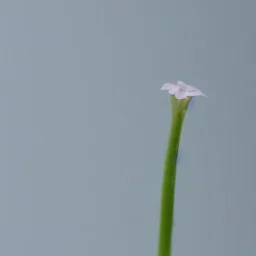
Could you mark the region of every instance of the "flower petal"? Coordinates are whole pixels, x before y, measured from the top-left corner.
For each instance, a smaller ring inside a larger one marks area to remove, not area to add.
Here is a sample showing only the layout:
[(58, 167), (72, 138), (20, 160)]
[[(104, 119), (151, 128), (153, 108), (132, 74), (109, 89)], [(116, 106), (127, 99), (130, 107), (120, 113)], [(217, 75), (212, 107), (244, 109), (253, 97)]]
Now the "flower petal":
[(169, 83), (165, 83), (161, 88), (161, 90), (169, 90), (174, 86), (176, 85)]
[(179, 90), (179, 86), (175, 85), (176, 84), (167, 83), (162, 86), (161, 90), (168, 90), (168, 93), (172, 95), (173, 95)]
[(189, 96), (201, 96), (208, 97), (206, 95), (199, 90), (195, 89), (194, 90), (188, 91), (187, 94)]
[(182, 81), (177, 81), (177, 85), (183, 88), (187, 88), (185, 87), (189, 86)]
[(174, 95), (178, 99), (184, 99), (189, 96), (189, 97), (196, 96), (202, 96), (207, 97), (206, 95), (196, 88), (190, 85), (185, 84), (183, 81), (177, 81), (177, 84), (167, 83), (166, 83), (162, 86), (161, 90), (167, 90), (169, 94)]
[(168, 90), (169, 94), (173, 95), (179, 91), (179, 87), (178, 86), (174, 86), (172, 87)]
[(188, 96), (186, 91), (182, 90), (180, 90), (175, 93), (175, 97), (178, 99), (183, 99), (187, 97)]

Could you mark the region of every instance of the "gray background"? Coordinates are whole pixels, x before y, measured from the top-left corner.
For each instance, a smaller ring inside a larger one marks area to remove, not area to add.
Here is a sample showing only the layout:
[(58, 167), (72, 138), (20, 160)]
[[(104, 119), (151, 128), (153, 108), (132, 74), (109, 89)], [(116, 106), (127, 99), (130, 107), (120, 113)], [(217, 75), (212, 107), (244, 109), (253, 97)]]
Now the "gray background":
[(0, 80), (0, 118), (1, 122), (0, 145), (0, 242), (0, 256), (102, 255), (124, 256), (139, 255), (156, 256), (157, 245), (160, 191), (163, 165), (169, 127), (171, 120), (168, 93), (160, 91), (161, 84), (168, 81), (173, 82), (179, 79), (197, 86), (210, 98), (197, 98), (187, 115), (181, 143), (181, 160), (178, 168), (173, 255), (227, 256), (256, 255), (256, 246), (255, 163), (255, 93), (256, 75), (255, 1), (249, 1), (132, 0), (127, 1), (113, 0), (62, 0), (3, 0), (0, 4)]

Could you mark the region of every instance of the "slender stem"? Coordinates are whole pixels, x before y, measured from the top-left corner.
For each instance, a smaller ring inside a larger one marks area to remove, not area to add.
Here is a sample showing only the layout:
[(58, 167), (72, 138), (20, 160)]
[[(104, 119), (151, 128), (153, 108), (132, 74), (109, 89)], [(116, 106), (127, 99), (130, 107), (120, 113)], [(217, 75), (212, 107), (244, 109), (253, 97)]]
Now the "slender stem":
[(170, 256), (172, 248), (172, 233), (173, 223), (174, 207), (175, 191), (176, 169), (176, 163), (178, 155), (179, 145), (182, 128), (184, 119), (190, 100), (178, 100), (171, 95), (172, 105), (172, 123), (170, 131), (169, 140), (168, 144), (164, 169), (163, 181), (162, 186), (162, 192), (161, 207), (160, 222), (158, 256)]

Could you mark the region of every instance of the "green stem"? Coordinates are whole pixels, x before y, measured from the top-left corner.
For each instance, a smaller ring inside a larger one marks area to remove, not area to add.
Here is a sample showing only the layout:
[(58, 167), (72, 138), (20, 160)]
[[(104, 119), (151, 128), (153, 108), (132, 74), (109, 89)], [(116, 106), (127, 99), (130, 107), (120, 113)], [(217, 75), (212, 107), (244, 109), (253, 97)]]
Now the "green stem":
[(176, 169), (176, 163), (178, 155), (179, 145), (182, 128), (184, 119), (190, 100), (190, 99), (177, 100), (174, 96), (171, 96), (172, 106), (172, 123), (170, 131), (169, 140), (167, 150), (165, 163), (164, 168), (164, 172), (162, 188), (161, 210), (160, 219), (159, 242), (158, 252), (158, 256), (170, 256), (172, 247), (172, 233), (173, 223), (174, 207), (175, 191)]

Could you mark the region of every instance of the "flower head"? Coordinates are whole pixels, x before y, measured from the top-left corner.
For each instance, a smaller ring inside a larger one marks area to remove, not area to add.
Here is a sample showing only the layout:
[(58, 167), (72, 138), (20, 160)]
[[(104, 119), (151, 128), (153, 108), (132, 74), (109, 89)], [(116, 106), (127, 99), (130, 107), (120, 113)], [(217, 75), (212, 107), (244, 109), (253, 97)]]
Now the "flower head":
[(198, 89), (186, 84), (185, 83), (181, 81), (177, 81), (177, 84), (167, 83), (166, 83), (162, 86), (161, 90), (167, 90), (169, 94), (174, 95), (178, 99), (184, 99), (187, 97), (197, 96), (201, 96), (208, 97)]

